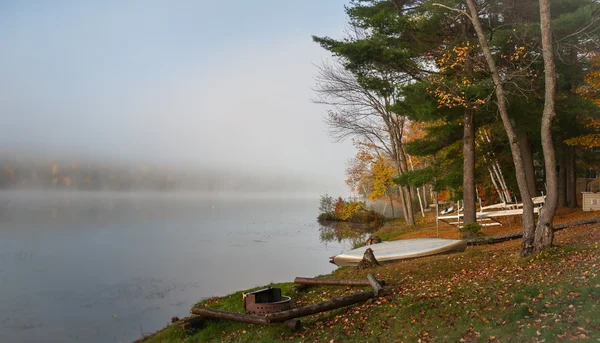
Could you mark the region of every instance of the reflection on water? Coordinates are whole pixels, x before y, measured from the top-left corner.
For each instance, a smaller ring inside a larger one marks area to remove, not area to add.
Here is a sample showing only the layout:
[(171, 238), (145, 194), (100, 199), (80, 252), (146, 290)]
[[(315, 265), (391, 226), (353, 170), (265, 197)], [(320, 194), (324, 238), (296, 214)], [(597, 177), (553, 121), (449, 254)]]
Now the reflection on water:
[(353, 248), (361, 246), (365, 244), (365, 242), (371, 234), (378, 229), (368, 226), (370, 225), (336, 221), (331, 221), (329, 222), (319, 222), (320, 240), (325, 243), (330, 242), (345, 243)]
[(204, 298), (276, 282), (293, 280), (297, 276), (311, 276), (330, 272), (336, 267), (328, 263), (328, 258), (350, 248), (346, 241), (336, 238), (324, 245), (319, 239), (319, 227), (315, 220), (318, 201), (314, 198), (251, 198), (206, 196), (202, 195), (72, 192), (0, 192), (0, 342), (130, 342), (142, 335), (162, 328), (172, 316), (186, 316), (193, 304)]

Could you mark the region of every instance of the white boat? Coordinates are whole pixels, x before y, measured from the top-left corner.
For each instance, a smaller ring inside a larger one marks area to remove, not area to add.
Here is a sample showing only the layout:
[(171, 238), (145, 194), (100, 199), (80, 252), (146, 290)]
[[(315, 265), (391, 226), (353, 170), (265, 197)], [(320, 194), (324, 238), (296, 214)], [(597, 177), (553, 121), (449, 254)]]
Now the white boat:
[(340, 266), (356, 266), (361, 260), (367, 248), (371, 248), (377, 261), (382, 262), (387, 262), (433, 255), (454, 252), (461, 252), (465, 250), (467, 246), (467, 242), (463, 240), (458, 240), (434, 238), (421, 238), (417, 239), (412, 239), (392, 241), (388, 241), (359, 248), (331, 257), (330, 262)]

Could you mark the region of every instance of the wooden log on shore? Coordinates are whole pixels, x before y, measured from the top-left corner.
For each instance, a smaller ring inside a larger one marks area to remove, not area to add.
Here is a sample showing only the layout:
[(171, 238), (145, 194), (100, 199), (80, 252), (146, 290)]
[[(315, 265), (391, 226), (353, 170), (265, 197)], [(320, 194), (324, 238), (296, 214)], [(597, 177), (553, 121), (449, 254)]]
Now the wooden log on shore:
[(553, 231), (558, 231), (566, 228), (571, 226), (575, 226), (587, 224), (592, 224), (599, 223), (600, 221), (600, 217), (596, 217), (594, 218), (590, 218), (572, 222), (564, 223), (557, 224), (553, 226)]
[[(315, 278), (299, 277), (295, 277), (294, 283), (302, 285), (319, 285), (342, 286), (371, 286), (370, 282), (367, 280), (345, 279), (323, 279)], [(385, 280), (376, 280), (383, 286), (385, 286)]]
[(206, 319), (206, 317), (200, 316), (192, 316), (188, 317), (185, 317), (180, 319), (176, 317), (172, 318), (172, 324), (182, 329), (187, 330), (193, 330), (201, 328), (205, 325)]
[[(493, 244), (498, 243), (510, 240), (522, 238), (523, 232), (512, 232), (503, 234), (502, 234), (480, 238), (475, 238), (467, 240), (468, 245)], [(553, 231), (557, 231), (565, 229), (569, 227), (588, 224), (593, 224), (600, 223), (600, 217), (596, 217), (572, 222), (562, 223), (557, 224), (553, 226)]]
[[(253, 315), (240, 313), (232, 312), (209, 308), (201, 306), (197, 306), (192, 308), (190, 312), (193, 314), (205, 317), (235, 321), (245, 323), (260, 325), (272, 325), (272, 323), (268, 322), (264, 316)], [(282, 324), (292, 329), (297, 330), (301, 328), (301, 322), (298, 320), (284, 320), (275, 324)]]
[(367, 276), (367, 280), (373, 289), (373, 293), (374, 293), (376, 297), (383, 295), (385, 291), (384, 291), (383, 287), (378, 281), (372, 273), (368, 273)]
[(318, 313), (332, 310), (362, 302), (375, 297), (375, 294), (371, 291), (354, 294), (349, 296), (334, 298), (332, 300), (316, 304), (270, 314), (265, 315), (265, 318), (268, 323), (280, 322), (284, 322), (292, 319), (306, 316)]

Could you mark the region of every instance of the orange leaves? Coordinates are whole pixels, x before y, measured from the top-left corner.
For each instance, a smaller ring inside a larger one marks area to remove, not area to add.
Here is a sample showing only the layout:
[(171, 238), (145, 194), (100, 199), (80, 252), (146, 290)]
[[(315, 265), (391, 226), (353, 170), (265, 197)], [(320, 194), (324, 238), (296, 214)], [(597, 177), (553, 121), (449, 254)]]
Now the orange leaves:
[[(600, 56), (595, 56), (592, 61), (592, 67), (584, 79), (585, 84), (574, 90), (578, 95), (585, 99), (591, 100), (598, 106), (600, 106)], [(583, 117), (581, 120), (586, 128), (590, 129), (595, 132), (565, 140), (565, 143), (572, 146), (577, 146), (585, 148), (591, 148), (600, 147), (600, 119), (594, 119), (587, 117)]]
[(593, 100), (598, 105), (600, 105), (600, 56), (595, 56), (592, 61), (592, 65), (590, 71), (585, 75), (584, 80), (584, 84), (576, 89), (575, 92), (583, 98), (586, 99)]

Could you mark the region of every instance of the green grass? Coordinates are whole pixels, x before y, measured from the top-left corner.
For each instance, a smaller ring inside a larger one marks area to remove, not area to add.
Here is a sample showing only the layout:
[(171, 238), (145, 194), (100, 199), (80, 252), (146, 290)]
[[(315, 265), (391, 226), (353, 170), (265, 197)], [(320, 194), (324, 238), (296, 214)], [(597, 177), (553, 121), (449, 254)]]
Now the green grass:
[[(170, 327), (151, 338), (147, 342), (331, 342), (418, 342), (461, 342), (559, 342), (573, 340), (597, 342), (600, 338), (600, 250), (594, 247), (600, 239), (600, 227), (588, 227), (578, 235), (572, 232), (569, 245), (553, 248), (526, 259), (518, 258), (518, 242), (471, 247), (464, 253), (431, 257), (384, 265), (372, 270), (358, 271), (353, 268), (341, 268), (323, 277), (340, 278), (364, 278), (369, 271), (387, 281), (389, 294), (369, 302), (301, 319), (305, 327), (296, 333), (282, 327), (267, 327), (220, 321), (208, 322), (203, 329), (193, 332), (186, 332)], [(301, 306), (368, 289), (343, 287), (312, 287), (302, 292), (294, 292), (291, 283), (272, 285), (282, 288), (282, 293), (291, 296), (294, 306)], [(230, 295), (205, 301), (205, 306), (243, 313), (241, 291)], [(404, 230), (401, 226), (395, 233), (384, 227), (382, 232), (400, 236)]]

